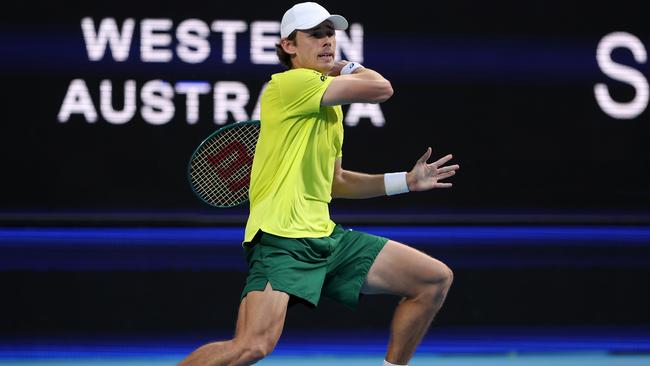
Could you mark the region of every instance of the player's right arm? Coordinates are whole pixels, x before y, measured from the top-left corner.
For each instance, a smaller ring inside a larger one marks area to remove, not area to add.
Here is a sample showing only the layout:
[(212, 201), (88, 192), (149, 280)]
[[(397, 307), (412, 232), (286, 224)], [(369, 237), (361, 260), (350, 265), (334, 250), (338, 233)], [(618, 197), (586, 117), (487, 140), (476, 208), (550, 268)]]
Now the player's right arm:
[(385, 101), (393, 95), (393, 91), (391, 83), (380, 74), (373, 70), (363, 67), (356, 70), (351, 74), (345, 75), (339, 75), (341, 67), (348, 63), (343, 61), (336, 64), (334, 68), (330, 71), (329, 76), (335, 76), (325, 92), (321, 101), (321, 105), (328, 106), (341, 105), (355, 103), (380, 103)]

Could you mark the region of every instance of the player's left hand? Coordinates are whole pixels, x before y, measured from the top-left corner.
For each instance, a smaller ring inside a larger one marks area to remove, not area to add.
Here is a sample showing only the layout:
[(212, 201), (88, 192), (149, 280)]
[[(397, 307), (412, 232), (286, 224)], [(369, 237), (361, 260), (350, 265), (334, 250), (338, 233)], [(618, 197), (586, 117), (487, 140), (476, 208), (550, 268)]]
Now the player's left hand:
[(430, 158), (432, 151), (431, 147), (429, 147), (422, 157), (418, 160), (412, 170), (407, 173), (407, 182), (409, 191), (423, 191), (435, 188), (448, 188), (452, 187), (452, 183), (442, 182), (441, 181), (454, 175), (459, 168), (458, 164), (447, 166), (443, 165), (452, 159), (452, 155), (449, 154), (430, 164), (426, 162)]

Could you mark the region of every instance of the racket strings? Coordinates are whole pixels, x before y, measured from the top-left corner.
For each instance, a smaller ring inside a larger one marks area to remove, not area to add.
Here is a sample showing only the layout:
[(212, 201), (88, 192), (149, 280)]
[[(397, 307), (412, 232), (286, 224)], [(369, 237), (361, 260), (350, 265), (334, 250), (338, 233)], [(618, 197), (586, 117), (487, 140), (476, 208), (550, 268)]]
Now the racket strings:
[(260, 129), (260, 124), (245, 123), (225, 130), (206, 141), (195, 155), (190, 166), (190, 178), (195, 191), (199, 197), (208, 203), (216, 206), (227, 207), (234, 206), (245, 202), (248, 198), (248, 189), (250, 176), (255, 148)]

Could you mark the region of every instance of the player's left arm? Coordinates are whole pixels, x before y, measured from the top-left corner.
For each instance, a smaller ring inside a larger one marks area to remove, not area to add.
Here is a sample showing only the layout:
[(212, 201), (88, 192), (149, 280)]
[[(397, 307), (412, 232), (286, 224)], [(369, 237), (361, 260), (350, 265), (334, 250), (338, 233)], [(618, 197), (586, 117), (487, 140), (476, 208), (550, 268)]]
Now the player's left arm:
[[(346, 170), (342, 168), (342, 158), (336, 158), (334, 176), (332, 187), (332, 198), (350, 198), (355, 199), (368, 198), (386, 195), (386, 190), (384, 182), (384, 174), (367, 174)], [(451, 153), (432, 163), (427, 163), (432, 151), (429, 147), (424, 155), (417, 161), (412, 170), (406, 174), (406, 180), (409, 191), (423, 191), (435, 188), (448, 188), (452, 187), (452, 183), (441, 181), (454, 175), (459, 168), (458, 164), (445, 166), (452, 158)]]

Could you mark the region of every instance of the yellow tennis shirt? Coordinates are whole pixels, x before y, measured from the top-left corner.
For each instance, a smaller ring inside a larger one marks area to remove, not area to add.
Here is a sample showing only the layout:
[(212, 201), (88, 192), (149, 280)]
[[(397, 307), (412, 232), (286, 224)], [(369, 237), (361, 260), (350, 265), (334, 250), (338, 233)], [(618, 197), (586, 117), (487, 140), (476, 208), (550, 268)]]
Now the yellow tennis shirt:
[(331, 191), (336, 157), (342, 157), (343, 130), (341, 106), (321, 106), (322, 96), (333, 79), (311, 69), (294, 69), (273, 75), (261, 98), (261, 129), (255, 152), (252, 168), (249, 193), (250, 213), (245, 232), (245, 242), (250, 242), (259, 230), (275, 235), (292, 238), (309, 237), (321, 237), (330, 235), (335, 225), (329, 215), (328, 205), (331, 200)]

